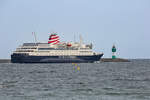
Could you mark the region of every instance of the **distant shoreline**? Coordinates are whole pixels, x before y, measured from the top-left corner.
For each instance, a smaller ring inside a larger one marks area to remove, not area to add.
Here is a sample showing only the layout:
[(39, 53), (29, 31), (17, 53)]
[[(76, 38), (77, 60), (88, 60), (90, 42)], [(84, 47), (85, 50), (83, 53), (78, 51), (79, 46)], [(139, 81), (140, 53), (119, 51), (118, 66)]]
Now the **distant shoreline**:
[(9, 59), (0, 59), (0, 63), (11, 63), (11, 60)]
[(103, 58), (99, 61), (104, 62), (130, 62), (130, 60), (121, 58), (111, 59), (113, 58)]

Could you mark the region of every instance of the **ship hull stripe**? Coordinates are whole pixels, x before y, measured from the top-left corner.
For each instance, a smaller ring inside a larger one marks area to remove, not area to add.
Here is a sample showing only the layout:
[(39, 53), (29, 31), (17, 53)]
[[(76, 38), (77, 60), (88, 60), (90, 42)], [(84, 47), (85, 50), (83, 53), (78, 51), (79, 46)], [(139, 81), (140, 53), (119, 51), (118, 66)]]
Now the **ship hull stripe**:
[(59, 37), (59, 36), (55, 37), (50, 37), (49, 40), (56, 39), (60, 38)]
[(48, 43), (53, 43), (58, 41), (60, 40), (55, 40), (51, 41), (48, 41)]
[(15, 54), (11, 55), (11, 62), (14, 63), (89, 63), (87, 62), (91, 63), (95, 61), (99, 61), (103, 55), (104, 54), (89, 56), (32, 56), (26, 55)]

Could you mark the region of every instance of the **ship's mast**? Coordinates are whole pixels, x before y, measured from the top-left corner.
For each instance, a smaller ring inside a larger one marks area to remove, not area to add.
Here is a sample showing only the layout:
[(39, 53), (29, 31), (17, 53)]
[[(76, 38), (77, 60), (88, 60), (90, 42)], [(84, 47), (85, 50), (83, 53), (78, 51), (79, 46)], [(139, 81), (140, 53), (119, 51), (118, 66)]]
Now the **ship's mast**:
[(74, 42), (76, 42), (76, 38), (74, 33)]
[(80, 37), (80, 47), (82, 45), (83, 41), (81, 34)]
[(35, 32), (32, 32), (32, 33), (34, 36), (35, 43), (37, 43), (37, 40)]

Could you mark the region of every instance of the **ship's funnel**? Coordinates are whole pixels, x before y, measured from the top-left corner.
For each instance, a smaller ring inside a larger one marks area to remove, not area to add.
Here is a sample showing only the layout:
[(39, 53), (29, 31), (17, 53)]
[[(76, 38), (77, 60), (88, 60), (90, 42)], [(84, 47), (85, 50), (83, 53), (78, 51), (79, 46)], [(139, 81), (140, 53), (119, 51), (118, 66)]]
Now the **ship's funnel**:
[(50, 35), (49, 38), (48, 44), (56, 45), (57, 44), (61, 41), (59, 41), (59, 36), (56, 36), (58, 35), (54, 33)]

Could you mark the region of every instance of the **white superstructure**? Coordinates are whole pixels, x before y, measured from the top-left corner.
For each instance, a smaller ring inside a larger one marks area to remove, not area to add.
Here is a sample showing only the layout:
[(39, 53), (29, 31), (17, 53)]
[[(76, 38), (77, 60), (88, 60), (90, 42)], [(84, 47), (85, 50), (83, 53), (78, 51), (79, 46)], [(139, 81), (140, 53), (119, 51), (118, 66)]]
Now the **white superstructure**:
[(70, 46), (66, 46), (68, 45), (67, 43), (59, 44), (56, 46), (51, 47), (50, 44), (46, 43), (24, 43), (24, 44), (16, 49), (17, 50), (13, 52), (16, 53), (25, 53), (30, 55), (41, 56), (76, 56), (81, 55), (79, 56), (84, 55), (82, 56), (87, 55), (94, 55), (98, 53), (92, 52), (92, 45), (83, 45), (85, 44), (80, 45), (79, 43), (68, 43), (72, 45)]
[(81, 40), (78, 44), (78, 42), (69, 42), (67, 43), (63, 42), (59, 42), (59, 36), (58, 36), (55, 34), (51, 34), (49, 38), (49, 39), (48, 43), (25, 43), (21, 46), (18, 47), (14, 53), (16, 53), (20, 54), (20, 53), (37, 56), (83, 56), (81, 55), (85, 56), (89, 55), (89, 56), (93, 55), (97, 55), (98, 53), (93, 52), (92, 49), (92, 44), (88, 44), (88, 45), (82, 43), (82, 42)]

